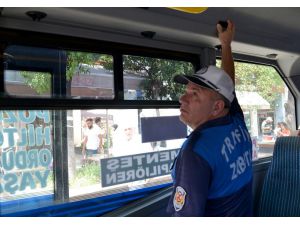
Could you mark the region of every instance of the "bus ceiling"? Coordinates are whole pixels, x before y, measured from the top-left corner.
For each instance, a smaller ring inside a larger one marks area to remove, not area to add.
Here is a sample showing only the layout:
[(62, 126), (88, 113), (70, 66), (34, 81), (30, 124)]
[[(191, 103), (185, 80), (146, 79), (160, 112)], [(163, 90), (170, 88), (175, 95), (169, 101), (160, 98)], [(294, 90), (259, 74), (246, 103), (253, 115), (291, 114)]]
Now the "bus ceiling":
[[(206, 9), (202, 7), (179, 9), (188, 12), (193, 12), (197, 11), (202, 13), (188, 13), (163, 7), (130, 7), (122, 8), (114, 7), (110, 8), (92, 7), (75, 8), (70, 7), (58, 8), (54, 7), (42, 8), (4, 7), (1, 11), (0, 27), (65, 35), (69, 36), (86, 38), (151, 47), (194, 53), (199, 53), (204, 46), (214, 48), (219, 42), (215, 34), (216, 22), (220, 20), (232, 19), (236, 25), (236, 36), (232, 48), (235, 53), (267, 58), (271, 56), (273, 60), (277, 60), (279, 65), (287, 76), (299, 74), (300, 70), (298, 65), (300, 50), (299, 40), (300, 36), (300, 28), (298, 24), (300, 17), (300, 8), (265, 8), (219, 7), (211, 7)], [(33, 20), (29, 12), (38, 11), (47, 17)], [(140, 33), (147, 31), (155, 33), (152, 38), (148, 38)]]

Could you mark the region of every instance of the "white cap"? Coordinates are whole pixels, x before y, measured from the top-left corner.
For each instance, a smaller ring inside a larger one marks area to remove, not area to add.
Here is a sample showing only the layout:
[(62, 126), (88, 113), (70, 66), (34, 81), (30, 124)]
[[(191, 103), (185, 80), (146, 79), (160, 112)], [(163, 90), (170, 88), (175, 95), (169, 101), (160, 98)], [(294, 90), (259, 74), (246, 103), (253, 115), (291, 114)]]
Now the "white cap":
[(191, 76), (183, 75), (178, 75), (174, 77), (174, 81), (181, 84), (185, 84), (186, 85), (189, 81), (194, 83), (200, 86), (211, 89), (217, 92), (222, 95), (227, 99), (228, 99), (230, 103), (233, 101), (234, 97), (234, 84), (231, 78), (224, 70), (220, 69), (215, 66), (208, 66), (210, 67), (205, 67), (196, 72), (195, 74)]

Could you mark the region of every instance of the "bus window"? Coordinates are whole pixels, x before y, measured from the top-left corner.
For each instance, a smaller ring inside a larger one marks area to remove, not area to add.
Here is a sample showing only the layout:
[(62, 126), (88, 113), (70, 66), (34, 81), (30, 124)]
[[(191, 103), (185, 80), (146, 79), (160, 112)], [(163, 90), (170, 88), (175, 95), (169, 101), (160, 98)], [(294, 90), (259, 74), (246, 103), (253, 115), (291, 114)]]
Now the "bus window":
[(49, 49), (15, 45), (11, 45), (6, 48), (4, 54), (4, 74), (5, 80), (4, 84), (5, 90), (8, 95), (16, 96), (29, 97), (51, 97), (52, 81), (51, 83), (53, 73), (57, 73), (57, 63), (59, 60), (59, 56), (58, 51), (53, 50)]
[[(236, 84), (236, 95), (243, 111), (247, 127), (253, 142), (253, 160), (265, 157), (272, 156), (274, 145), (276, 138), (282, 136), (295, 135), (296, 128), (295, 115), (295, 103), (294, 98), (290, 91), (275, 68), (270, 66), (241, 62), (235, 62)], [(220, 66), (220, 61), (217, 59), (217, 65)]]
[(193, 73), (194, 69), (193, 65), (189, 62), (170, 60), (163, 59), (128, 55), (123, 56), (124, 80), (124, 100), (178, 100), (182, 92), (183, 94), (183, 87), (179, 85), (174, 84), (172, 79), (174, 75), (181, 74), (189, 75)]
[[(114, 94), (113, 63), (113, 58), (109, 55), (92, 53), (82, 52), (67, 51), (67, 69), (66, 73), (67, 77), (67, 96), (71, 96), (77, 98), (85, 98), (108, 99), (114, 99)], [(108, 62), (110, 66), (104, 66), (108, 64)], [(69, 83), (71, 83), (71, 87), (69, 87)]]
[(26, 71), (6, 70), (4, 74), (5, 78), (5, 85), (6, 93), (13, 96), (18, 96), (45, 97), (49, 97), (51, 94), (51, 74), (49, 73)]
[[(7, 94), (22, 97), (51, 97), (52, 95), (73, 98), (114, 99), (113, 58), (111, 55), (74, 51), (61, 50), (14, 45), (6, 47), (5, 52), (4, 71), (5, 79), (5, 88)], [(60, 85), (66, 86), (58, 91)], [(110, 66), (103, 67), (108, 63)]]
[[(70, 197), (96, 192), (104, 193), (114, 193), (148, 187), (171, 182), (169, 174), (169, 169), (183, 141), (187, 134), (187, 127), (179, 121), (178, 117), (179, 113), (179, 109), (122, 109), (118, 110), (110, 109), (94, 109), (90, 110), (74, 110), (69, 112), (69, 119), (72, 120), (73, 127), (71, 136), (69, 136), (68, 141), (72, 146), (69, 145), (68, 153), (69, 157), (69, 173)], [(169, 130), (155, 129), (157, 136), (153, 138), (153, 132), (147, 130), (148, 126), (144, 129), (143, 124), (147, 119), (151, 119), (152, 125), (157, 122), (157, 126), (161, 127), (164, 122), (174, 124), (178, 124), (178, 129), (174, 129), (175, 126), (164, 126)], [(97, 141), (97, 136), (101, 139)]]

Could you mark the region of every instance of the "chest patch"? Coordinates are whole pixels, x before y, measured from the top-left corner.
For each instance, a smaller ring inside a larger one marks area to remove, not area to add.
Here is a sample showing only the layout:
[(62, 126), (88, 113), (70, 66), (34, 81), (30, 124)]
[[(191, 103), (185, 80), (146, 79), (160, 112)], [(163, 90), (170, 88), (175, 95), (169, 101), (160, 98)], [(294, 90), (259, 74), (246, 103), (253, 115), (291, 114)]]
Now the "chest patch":
[(183, 207), (185, 203), (185, 198), (187, 193), (186, 192), (181, 186), (177, 186), (176, 188), (176, 192), (174, 196), (173, 203), (175, 211), (180, 211)]

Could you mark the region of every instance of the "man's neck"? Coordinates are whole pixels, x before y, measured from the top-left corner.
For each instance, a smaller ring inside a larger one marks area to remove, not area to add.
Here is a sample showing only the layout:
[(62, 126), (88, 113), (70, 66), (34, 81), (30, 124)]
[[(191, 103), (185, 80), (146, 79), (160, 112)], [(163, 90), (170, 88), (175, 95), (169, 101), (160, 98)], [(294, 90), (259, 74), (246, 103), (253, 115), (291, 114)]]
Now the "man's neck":
[(225, 116), (229, 113), (229, 109), (228, 108), (224, 108), (221, 112), (216, 115), (211, 115), (208, 120), (208, 121), (217, 119)]
[(228, 115), (229, 111), (229, 109), (225, 108), (227, 109), (224, 109), (218, 114), (214, 116), (215, 115), (212, 115), (206, 120), (194, 127), (192, 126), (190, 127), (194, 130), (198, 127), (207, 122), (213, 120), (224, 117), (227, 115)]

